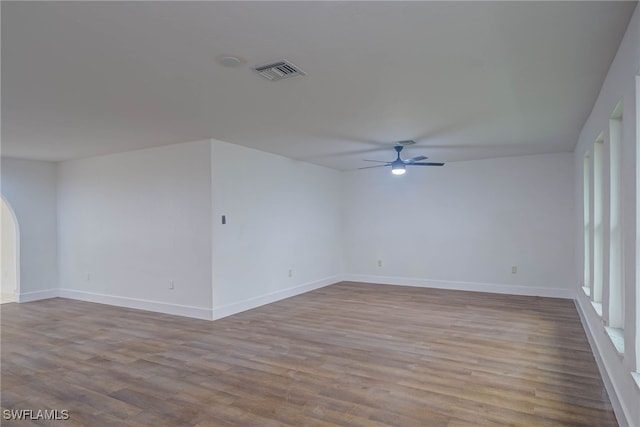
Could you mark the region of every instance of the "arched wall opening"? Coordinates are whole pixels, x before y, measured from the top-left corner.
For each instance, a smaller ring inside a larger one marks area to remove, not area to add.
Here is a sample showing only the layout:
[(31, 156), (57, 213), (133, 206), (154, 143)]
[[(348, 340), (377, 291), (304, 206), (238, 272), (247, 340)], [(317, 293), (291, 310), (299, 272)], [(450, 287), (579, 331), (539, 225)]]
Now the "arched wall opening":
[(19, 255), (19, 229), (17, 220), (13, 210), (3, 197), (0, 197), (0, 303), (15, 302), (19, 294), (20, 284)]

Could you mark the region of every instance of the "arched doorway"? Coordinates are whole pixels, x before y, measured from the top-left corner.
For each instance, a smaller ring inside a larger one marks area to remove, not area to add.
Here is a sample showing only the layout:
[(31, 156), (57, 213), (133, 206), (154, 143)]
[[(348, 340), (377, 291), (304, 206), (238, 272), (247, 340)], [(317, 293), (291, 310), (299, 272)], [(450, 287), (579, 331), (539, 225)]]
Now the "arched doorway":
[(0, 291), (0, 303), (15, 302), (19, 291), (19, 230), (15, 214), (3, 197), (0, 197)]

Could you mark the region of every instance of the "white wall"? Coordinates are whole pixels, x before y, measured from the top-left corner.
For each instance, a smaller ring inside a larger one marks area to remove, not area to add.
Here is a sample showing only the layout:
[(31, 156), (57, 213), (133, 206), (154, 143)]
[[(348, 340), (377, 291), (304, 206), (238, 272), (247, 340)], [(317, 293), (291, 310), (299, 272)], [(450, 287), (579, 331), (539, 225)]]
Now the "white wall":
[[(597, 100), (588, 119), (582, 129), (575, 151), (576, 212), (574, 220), (575, 241), (579, 254), (583, 254), (583, 224), (582, 211), (583, 195), (582, 188), (584, 155), (589, 150), (593, 153), (593, 144), (600, 133), (604, 132), (605, 146), (609, 143), (609, 119), (619, 100), (623, 100), (622, 183), (623, 203), (622, 216), (624, 296), (626, 307), (624, 325), (625, 351), (621, 358), (605, 332), (603, 319), (597, 315), (588, 297), (580, 288), (580, 281), (573, 284), (577, 291), (577, 302), (609, 392), (621, 425), (640, 426), (640, 388), (634, 384), (630, 372), (640, 369), (636, 364), (636, 344), (638, 315), (637, 288), (638, 275), (636, 246), (638, 240), (636, 227), (637, 221), (637, 173), (638, 153), (636, 148), (638, 143), (636, 84), (636, 76), (640, 74), (640, 9), (637, 6), (616, 56), (612, 63)], [(583, 269), (583, 256), (578, 256), (575, 269), (581, 278)], [(605, 178), (605, 213), (609, 210), (608, 180)], [(608, 261), (608, 239), (605, 235), (604, 253)], [(605, 219), (605, 230), (609, 229), (607, 213)], [(604, 170), (608, 177), (608, 166)], [(609, 286), (605, 279), (605, 289)], [(604, 162), (608, 165), (608, 156)]]
[[(340, 172), (220, 141), (213, 141), (211, 153), (212, 164), (213, 220), (213, 292), (214, 317), (220, 317), (332, 283), (338, 281), (341, 270), (341, 247)], [(226, 225), (221, 224), (221, 215), (226, 215)]]
[[(210, 141), (202, 141), (59, 163), (58, 173), (60, 284), (62, 296), (204, 318), (211, 318), (211, 202)], [(169, 289), (169, 281), (174, 281), (174, 289)]]
[(2, 194), (15, 213), (20, 231), (20, 279), (18, 301), (26, 301), (54, 296), (58, 287), (57, 223), (56, 202), (56, 167), (55, 163), (5, 158), (1, 158), (1, 186)]
[[(571, 153), (552, 154), (449, 163), (442, 167), (424, 168), (410, 167), (404, 176), (393, 176), (387, 167), (345, 174), (345, 250), (347, 279), (364, 281), (524, 294), (568, 296), (568, 287), (575, 282), (573, 223), (574, 216), (573, 157)], [(517, 273), (512, 275), (512, 266), (517, 266)]]
[(2, 294), (17, 294), (17, 229), (13, 213), (4, 200), (0, 197), (0, 283), (0, 287)]

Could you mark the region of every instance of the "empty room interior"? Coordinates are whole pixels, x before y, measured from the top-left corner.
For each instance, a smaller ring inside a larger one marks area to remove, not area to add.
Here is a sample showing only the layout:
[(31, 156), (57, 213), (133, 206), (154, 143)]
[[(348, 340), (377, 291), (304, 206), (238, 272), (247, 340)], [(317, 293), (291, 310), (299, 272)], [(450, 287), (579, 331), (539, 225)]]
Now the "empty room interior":
[(1, 253), (0, 356), (2, 425), (129, 426), (640, 426), (640, 8), (637, 1), (505, 2), (322, 1), (102, 2), (1, 2)]

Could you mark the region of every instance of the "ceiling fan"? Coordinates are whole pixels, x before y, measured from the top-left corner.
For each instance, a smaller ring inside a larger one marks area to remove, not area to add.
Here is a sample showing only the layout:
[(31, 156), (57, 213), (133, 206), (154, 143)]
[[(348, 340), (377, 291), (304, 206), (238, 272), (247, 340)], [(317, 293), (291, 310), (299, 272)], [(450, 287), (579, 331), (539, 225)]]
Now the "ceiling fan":
[(397, 153), (397, 157), (396, 160), (390, 162), (384, 161), (363, 159), (364, 161), (382, 163), (384, 163), (380, 165), (358, 168), (359, 169), (365, 169), (378, 167), (391, 166), (391, 170), (394, 175), (401, 175), (406, 173), (406, 166), (443, 166), (445, 163), (421, 162), (428, 158), (424, 156), (418, 156), (403, 160), (400, 157), (400, 153), (403, 149), (405, 145), (410, 145), (416, 143), (413, 141), (402, 141), (393, 147)]

